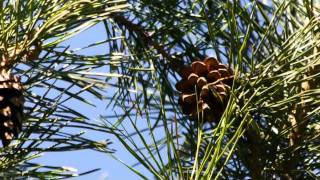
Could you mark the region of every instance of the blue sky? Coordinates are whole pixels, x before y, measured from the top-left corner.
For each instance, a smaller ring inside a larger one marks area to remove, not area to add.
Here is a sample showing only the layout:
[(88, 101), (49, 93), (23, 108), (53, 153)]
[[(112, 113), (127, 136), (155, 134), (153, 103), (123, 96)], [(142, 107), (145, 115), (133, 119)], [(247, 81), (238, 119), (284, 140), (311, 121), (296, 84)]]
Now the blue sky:
[[(141, 179), (127, 168), (119, 162), (113, 159), (107, 154), (102, 153), (90, 150), (83, 151), (77, 151), (61, 153), (47, 153), (43, 154), (43, 157), (37, 159), (36, 162), (52, 165), (56, 165), (77, 168), (79, 173), (96, 168), (101, 168), (101, 170), (97, 172), (88, 175), (72, 178), (74, 180), (85, 180), (89, 179), (100, 180), (108, 179), (113, 180), (122, 179), (130, 177), (130, 180), (136, 180)], [(80, 48), (95, 42), (101, 41), (106, 39), (104, 27), (101, 23), (83, 32), (63, 43), (65, 45), (70, 45), (70, 49), (75, 49)], [(89, 101), (93, 102), (98, 106), (96, 108), (83, 105), (79, 103), (74, 103), (76, 110), (80, 110), (84, 114), (85, 114), (93, 121), (99, 121), (99, 116), (114, 113), (106, 109), (107, 102), (98, 100), (92, 97), (88, 97)], [(101, 140), (110, 139), (113, 143), (111, 148), (116, 150), (116, 156), (126, 163), (130, 164), (134, 164), (137, 162), (133, 158), (112, 135), (103, 134), (99, 134), (95, 132), (88, 132), (88, 135), (96, 139)], [(88, 55), (101, 54), (105, 54), (107, 46), (99, 46), (99, 47), (87, 49), (79, 53)], [(137, 169), (145, 175), (149, 172), (143, 169), (143, 168), (138, 166)]]

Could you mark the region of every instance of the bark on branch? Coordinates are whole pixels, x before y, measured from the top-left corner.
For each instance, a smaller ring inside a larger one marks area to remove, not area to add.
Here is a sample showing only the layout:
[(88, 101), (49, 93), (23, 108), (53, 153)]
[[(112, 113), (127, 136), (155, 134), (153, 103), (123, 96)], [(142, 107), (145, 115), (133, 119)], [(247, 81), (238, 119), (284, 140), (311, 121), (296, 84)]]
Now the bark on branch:
[(117, 23), (122, 26), (123, 26), (128, 30), (135, 33), (139, 38), (141, 38), (144, 43), (150, 46), (151, 46), (168, 61), (168, 63), (169, 67), (180, 75), (181, 75), (181, 70), (184, 66), (182, 59), (179, 59), (172, 56), (166, 52), (163, 46), (156, 42), (156, 40), (151, 36), (140, 26), (126, 19), (126, 18), (119, 14), (115, 14), (111, 16), (115, 21)]

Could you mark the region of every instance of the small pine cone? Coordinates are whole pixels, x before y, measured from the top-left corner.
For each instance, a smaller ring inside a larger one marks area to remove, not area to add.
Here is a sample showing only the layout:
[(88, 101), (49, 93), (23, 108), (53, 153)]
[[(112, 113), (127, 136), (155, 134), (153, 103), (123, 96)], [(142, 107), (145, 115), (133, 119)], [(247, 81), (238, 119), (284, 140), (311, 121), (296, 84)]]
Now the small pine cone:
[(23, 96), (23, 88), (19, 78), (13, 76), (5, 71), (0, 72), (0, 137), (2, 141), (3, 146), (8, 146), (14, 136), (17, 137), (22, 128), (23, 112), (24, 97)]
[(182, 78), (183, 79), (176, 84), (176, 89), (182, 93), (180, 96), (178, 103), (182, 108), (183, 113), (197, 119), (197, 118), (202, 116), (203, 122), (219, 122), (228, 101), (229, 93), (229, 89), (231, 88), (234, 78), (232, 69), (219, 62), (216, 58), (209, 57), (202, 61), (196, 61), (192, 63), (191, 67), (187, 67), (181, 70)]

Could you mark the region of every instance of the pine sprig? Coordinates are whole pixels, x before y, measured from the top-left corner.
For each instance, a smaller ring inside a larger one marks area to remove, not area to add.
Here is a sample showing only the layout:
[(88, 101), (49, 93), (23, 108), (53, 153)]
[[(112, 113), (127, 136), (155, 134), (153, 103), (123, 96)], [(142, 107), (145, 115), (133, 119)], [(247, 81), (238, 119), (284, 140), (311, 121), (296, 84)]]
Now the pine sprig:
[[(9, 147), (1, 148), (0, 157), (0, 178), (5, 179), (18, 179), (26, 177), (44, 179), (55, 179), (72, 177), (96, 171), (96, 169), (83, 173), (77, 173), (71, 168), (36, 164), (33, 160), (41, 156), (45, 152), (61, 152), (90, 149), (107, 153), (111, 153), (109, 140), (100, 142), (93, 138), (85, 136), (85, 131), (91, 131), (103, 133), (109, 133), (105, 128), (90, 121), (86, 114), (79, 112), (70, 102), (76, 102), (89, 106), (95, 106), (92, 102), (87, 101), (88, 94), (98, 99), (102, 100), (104, 96), (104, 91), (106, 87), (105, 80), (109, 78), (109, 74), (102, 74), (94, 71), (107, 64), (106, 60), (107, 56), (102, 55), (92, 56), (79, 55), (67, 47), (63, 47), (59, 44), (106, 19), (113, 13), (119, 13), (129, 6), (123, 0), (108, 2), (99, 0), (91, 1), (82, 0), (78, 1), (69, 1), (59, 0), (55, 1), (39, 0), (31, 0), (29, 1), (7, 1), (1, 2), (0, 23), (0, 45), (1, 63), (5, 63), (5, 68), (9, 69), (13, 74), (20, 76), (24, 86), (25, 108), (25, 117), (23, 130), (19, 137)], [(95, 43), (90, 46), (92, 47), (99, 45)]]
[[(171, 179), (216, 179), (247, 178), (260, 179), (277, 177), (282, 178), (292, 178), (315, 177), (319, 175), (317, 166), (318, 150), (317, 142), (313, 137), (319, 133), (314, 129), (318, 123), (319, 71), (319, 39), (318, 32), (319, 20), (315, 14), (319, 14), (319, 7), (307, 1), (274, 1), (270, 2), (252, 1), (233, 2), (229, 1), (165, 1), (161, 3), (145, 1), (131, 1), (132, 5), (130, 11), (118, 18), (114, 16), (112, 24), (105, 23), (108, 37), (123, 36), (116, 44), (110, 44), (110, 52), (120, 52), (126, 55), (126, 60), (109, 69), (121, 75), (127, 75), (133, 77), (128, 81), (117, 81), (118, 89), (114, 95), (118, 101), (113, 104), (118, 116), (109, 115), (103, 119), (110, 122), (104, 126), (113, 128), (112, 133), (118, 137), (129, 152), (149, 171), (158, 178)], [(191, 122), (183, 116), (177, 104), (178, 95), (173, 86), (179, 78), (175, 69), (169, 64), (171, 57), (178, 56), (186, 64), (208, 55), (215, 56), (235, 69), (235, 80), (232, 87), (230, 99), (219, 124), (214, 125)], [(158, 128), (162, 140), (141, 144), (135, 138), (147, 142), (149, 138)], [(164, 152), (167, 164), (161, 168), (160, 159), (156, 159), (151, 152), (158, 154)], [(149, 42), (156, 42), (166, 52), (165, 56), (154, 46)], [(129, 132), (124, 123), (131, 121), (133, 134)], [(143, 120), (151, 124), (149, 129), (139, 123)], [(139, 145), (149, 154), (149, 158), (144, 155)], [(168, 129), (177, 129), (177, 131), (168, 131)], [(142, 132), (150, 134), (141, 136)], [(150, 116), (153, 112), (156, 116)]]

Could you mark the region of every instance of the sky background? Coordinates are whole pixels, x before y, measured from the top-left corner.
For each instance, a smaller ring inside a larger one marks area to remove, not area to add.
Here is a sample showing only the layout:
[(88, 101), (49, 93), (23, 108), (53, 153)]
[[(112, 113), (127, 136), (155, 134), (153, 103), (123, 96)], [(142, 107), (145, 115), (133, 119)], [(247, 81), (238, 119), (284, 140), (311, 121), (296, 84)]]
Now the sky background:
[[(107, 154), (89, 150), (84, 150), (80, 151), (76, 151), (59, 153), (46, 153), (41, 157), (34, 161), (45, 164), (52, 165), (71, 167), (77, 168), (79, 173), (97, 168), (102, 168), (99, 171), (83, 176), (72, 178), (72, 180), (112, 180), (125, 179), (136, 180), (141, 179), (126, 167), (116, 160), (111, 157)], [(106, 39), (105, 30), (103, 24), (98, 24), (84, 31), (63, 43), (63, 45), (69, 45), (71, 50), (83, 47), (92, 43), (102, 41)], [(89, 117), (91, 121), (100, 121), (99, 116), (102, 115), (109, 115), (114, 113), (111, 111), (106, 109), (107, 102), (98, 100), (92, 97), (88, 97), (88, 100), (94, 103), (98, 107), (94, 108), (80, 103), (68, 102), (73, 103), (72, 107)], [(101, 134), (94, 132), (87, 132), (87, 136), (99, 140), (104, 140), (108, 139), (113, 142), (109, 148), (116, 150), (115, 155), (127, 164), (131, 165), (136, 163), (135, 159), (124, 148), (112, 135), (106, 134)], [(105, 54), (107, 45), (97, 47), (78, 52), (81, 54), (92, 55), (101, 54)], [(144, 169), (140, 166), (136, 167), (143, 175), (148, 175), (149, 172)], [(107, 92), (112, 94), (112, 90)], [(151, 177), (150, 175), (146, 177)]]

